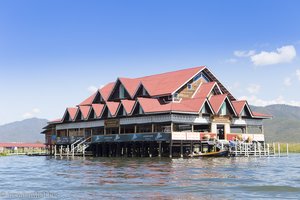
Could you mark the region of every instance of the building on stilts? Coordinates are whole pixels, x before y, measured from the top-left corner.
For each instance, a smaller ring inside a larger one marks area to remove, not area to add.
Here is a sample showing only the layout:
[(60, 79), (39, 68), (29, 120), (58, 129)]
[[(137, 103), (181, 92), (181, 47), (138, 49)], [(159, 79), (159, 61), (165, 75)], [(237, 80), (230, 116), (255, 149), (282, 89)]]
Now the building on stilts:
[(271, 118), (269, 115), (253, 112), (246, 100), (237, 100), (207, 67), (203, 66), (137, 78), (119, 78), (115, 81), (107, 84), (78, 105), (66, 109), (61, 119), (49, 122), (44, 131), (48, 153), (52, 155), (70, 156), (83, 155), (91, 155), (97, 157), (113, 157), (117, 156), (138, 157), (182, 157), (192, 152), (202, 152), (207, 149), (202, 145), (203, 141), (218, 140), (222, 147), (230, 141), (241, 141), (252, 140), (262, 145), (265, 141), (263, 125), (263, 120)]

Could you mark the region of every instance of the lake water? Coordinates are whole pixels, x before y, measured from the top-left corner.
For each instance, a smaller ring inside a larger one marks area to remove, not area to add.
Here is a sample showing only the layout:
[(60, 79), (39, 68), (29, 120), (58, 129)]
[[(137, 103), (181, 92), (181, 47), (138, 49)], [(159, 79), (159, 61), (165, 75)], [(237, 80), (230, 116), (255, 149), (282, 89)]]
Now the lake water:
[(300, 199), (300, 154), (294, 154), (289, 157), (275, 158), (213, 158), (203, 159), (131, 158), (75, 158), (74, 160), (65, 158), (31, 157), (22, 156), (10, 157), (0, 157), (0, 199), (119, 199), (233, 199)]

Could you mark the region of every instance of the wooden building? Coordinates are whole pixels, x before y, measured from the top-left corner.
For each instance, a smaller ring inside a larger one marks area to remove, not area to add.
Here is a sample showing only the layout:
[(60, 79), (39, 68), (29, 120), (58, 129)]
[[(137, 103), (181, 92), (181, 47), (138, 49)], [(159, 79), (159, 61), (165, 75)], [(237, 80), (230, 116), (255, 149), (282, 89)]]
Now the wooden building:
[(49, 123), (44, 132), (49, 153), (73, 155), (90, 153), (95, 156), (182, 156), (186, 150), (195, 151), (199, 150), (201, 141), (205, 137), (215, 138), (221, 141), (229, 141), (237, 137), (244, 138), (249, 138), (260, 142), (264, 142), (263, 120), (272, 117), (264, 114), (253, 112), (245, 100), (237, 100), (207, 67), (203, 66), (138, 78), (119, 78), (114, 82), (109, 83), (82, 102), (76, 106), (66, 109), (62, 118)]

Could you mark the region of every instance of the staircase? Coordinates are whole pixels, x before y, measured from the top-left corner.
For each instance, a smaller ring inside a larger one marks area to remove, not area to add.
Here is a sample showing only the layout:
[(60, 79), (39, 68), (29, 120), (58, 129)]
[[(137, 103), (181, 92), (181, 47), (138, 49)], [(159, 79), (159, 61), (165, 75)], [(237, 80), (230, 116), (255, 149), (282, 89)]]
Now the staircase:
[(91, 137), (87, 138), (82, 138), (77, 140), (73, 143), (70, 145), (64, 146), (62, 145), (58, 146), (58, 151), (59, 152), (55, 151), (55, 156), (59, 155), (62, 156), (82, 156), (91, 155), (91, 152), (87, 152), (86, 150), (90, 147), (91, 143)]

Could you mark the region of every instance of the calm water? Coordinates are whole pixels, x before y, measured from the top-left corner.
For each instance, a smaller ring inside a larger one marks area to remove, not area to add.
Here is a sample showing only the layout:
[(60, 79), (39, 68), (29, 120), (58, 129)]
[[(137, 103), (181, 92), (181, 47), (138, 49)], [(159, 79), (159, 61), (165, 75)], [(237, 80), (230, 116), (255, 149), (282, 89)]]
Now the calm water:
[(193, 199), (266, 199), (272, 198), (285, 199), (300, 199), (300, 153), (286, 158), (220, 158), (198, 159), (150, 159), (146, 158), (140, 159), (110, 158), (95, 158), (60, 159), (41, 157), (0, 157), (0, 199), (101, 199), (105, 198), (110, 199)]

